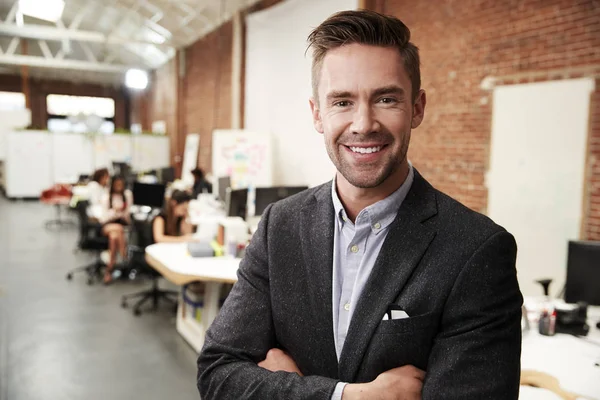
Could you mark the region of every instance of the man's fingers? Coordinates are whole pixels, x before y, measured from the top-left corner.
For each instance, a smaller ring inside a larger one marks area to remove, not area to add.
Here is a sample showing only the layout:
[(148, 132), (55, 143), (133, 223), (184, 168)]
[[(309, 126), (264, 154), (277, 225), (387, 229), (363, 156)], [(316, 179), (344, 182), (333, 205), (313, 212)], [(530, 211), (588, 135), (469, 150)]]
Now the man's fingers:
[(404, 366), (399, 368), (399, 370), (401, 370), (403, 374), (407, 374), (422, 381), (424, 380), (426, 374), (425, 371), (411, 365), (406, 365)]

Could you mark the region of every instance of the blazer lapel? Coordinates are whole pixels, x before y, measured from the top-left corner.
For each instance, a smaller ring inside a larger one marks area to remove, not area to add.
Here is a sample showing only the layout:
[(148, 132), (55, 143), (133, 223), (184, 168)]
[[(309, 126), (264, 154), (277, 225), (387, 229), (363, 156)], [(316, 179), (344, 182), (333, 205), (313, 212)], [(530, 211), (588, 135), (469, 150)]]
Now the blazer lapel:
[(317, 345), (310, 351), (319, 351), (322, 356), (330, 377), (338, 378), (338, 364), (333, 333), (332, 300), (332, 283), (334, 224), (334, 210), (331, 195), (331, 183), (323, 185), (316, 191), (314, 196), (303, 207), (301, 213), (301, 244), (305, 263), (309, 294), (305, 297), (310, 304), (311, 311), (315, 318), (314, 337)]
[(435, 191), (415, 170), (415, 177), (410, 191), (399, 209), (396, 219), (392, 224), (382, 247), (370, 276), (364, 288), (351, 320), (348, 332), (340, 358), (339, 365), (339, 379), (348, 382), (354, 382), (366, 350), (374, 332), (386, 311), (389, 304), (395, 301), (428, 247), (435, 236), (435, 229), (423, 223), (437, 213), (437, 205)]

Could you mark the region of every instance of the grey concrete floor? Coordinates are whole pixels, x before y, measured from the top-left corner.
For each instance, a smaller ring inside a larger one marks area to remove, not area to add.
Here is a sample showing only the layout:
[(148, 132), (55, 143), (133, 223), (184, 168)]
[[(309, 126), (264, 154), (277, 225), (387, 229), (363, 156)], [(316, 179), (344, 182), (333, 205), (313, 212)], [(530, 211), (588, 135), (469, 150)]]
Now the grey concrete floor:
[(195, 386), (196, 354), (175, 331), (175, 316), (165, 304), (157, 313), (150, 312), (136, 318), (129, 310), (120, 308), (120, 295), (146, 289), (148, 282), (118, 282), (108, 287), (99, 284), (87, 286), (83, 275), (76, 276), (71, 282), (64, 279), (68, 269), (87, 264), (92, 258), (84, 253), (73, 254), (77, 236), (76, 228), (51, 231), (44, 229), (44, 221), (54, 216), (54, 210), (37, 202), (8, 201), (0, 195), (0, 400), (159, 399), (200, 399)]

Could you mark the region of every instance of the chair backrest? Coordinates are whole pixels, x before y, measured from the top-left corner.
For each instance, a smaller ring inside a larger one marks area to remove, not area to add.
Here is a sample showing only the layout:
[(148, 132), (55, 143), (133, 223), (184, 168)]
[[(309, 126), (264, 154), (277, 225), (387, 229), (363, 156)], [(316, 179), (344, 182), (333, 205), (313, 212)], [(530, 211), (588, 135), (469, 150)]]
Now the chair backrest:
[(135, 218), (132, 218), (132, 228), (134, 232), (136, 240), (136, 244), (139, 248), (144, 249), (148, 246), (154, 243), (154, 240), (152, 226), (154, 218), (148, 217), (149, 218), (139, 220)]

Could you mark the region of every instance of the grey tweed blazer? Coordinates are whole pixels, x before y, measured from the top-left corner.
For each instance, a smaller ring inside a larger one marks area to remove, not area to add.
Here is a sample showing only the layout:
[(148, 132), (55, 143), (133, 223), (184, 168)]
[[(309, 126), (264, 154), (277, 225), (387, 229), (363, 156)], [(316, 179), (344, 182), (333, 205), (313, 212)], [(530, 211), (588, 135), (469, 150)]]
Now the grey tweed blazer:
[[(409, 364), (426, 371), (422, 399), (517, 399), (519, 390), (521, 335), (520, 323), (522, 299), (515, 271), (516, 244), (512, 235), (486, 217), (471, 210), (434, 189), (416, 170), (414, 182), (392, 225), (352, 318), (346, 340), (338, 363), (334, 345), (332, 314), (332, 282), (334, 213), (331, 197), (331, 182), (278, 202), (267, 209), (241, 263), (237, 282), (218, 316), (208, 331), (198, 362), (198, 386), (202, 399), (330, 399), (337, 382), (369, 382), (383, 371)], [(304, 376), (283, 372), (274, 373), (256, 366), (274, 346), (283, 349), (294, 359)], [(390, 305), (400, 306), (411, 318), (396, 320), (381, 320)]]

